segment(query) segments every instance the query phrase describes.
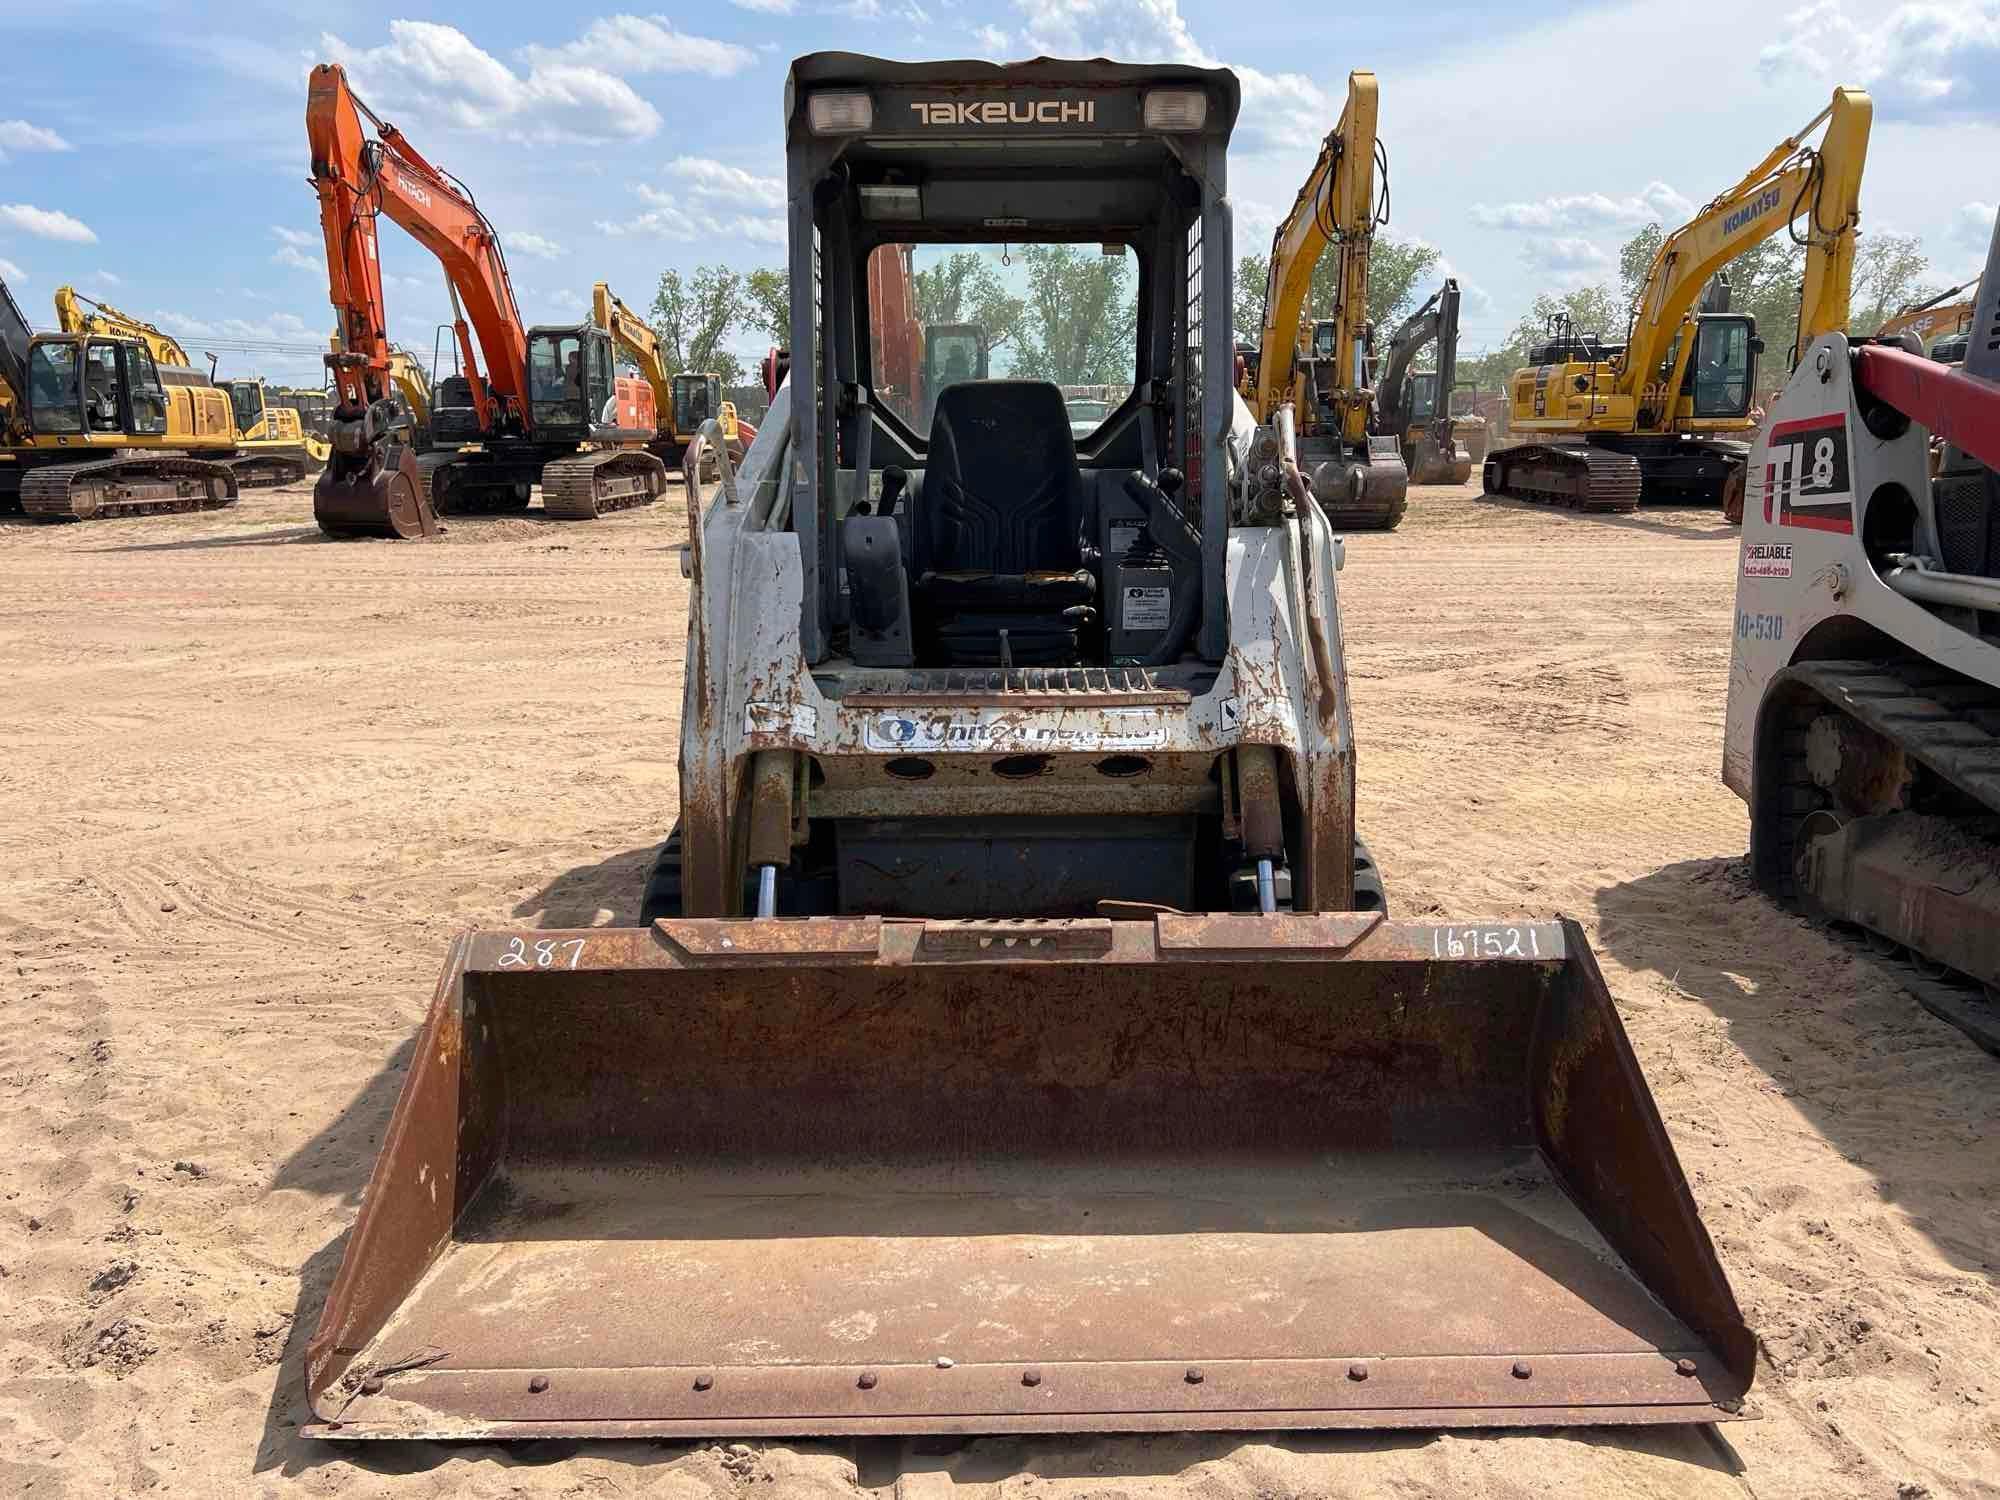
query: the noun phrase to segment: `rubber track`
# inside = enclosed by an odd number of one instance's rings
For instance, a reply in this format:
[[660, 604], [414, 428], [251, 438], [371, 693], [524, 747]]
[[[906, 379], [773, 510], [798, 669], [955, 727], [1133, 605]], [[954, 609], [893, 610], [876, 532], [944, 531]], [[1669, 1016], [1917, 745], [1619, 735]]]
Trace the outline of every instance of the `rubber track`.
[[[234, 506], [238, 497], [238, 482], [227, 464], [186, 457], [151, 455], [31, 469], [21, 476], [20, 502], [23, 513], [45, 520], [105, 519], [212, 510]], [[75, 496], [77, 480], [89, 477], [114, 477], [122, 474], [130, 477], [208, 479], [220, 477], [227, 483], [227, 498], [215, 502], [205, 491], [201, 496], [130, 500], [109, 499], [86, 513], [78, 513]]]
[[[667, 469], [655, 455], [639, 449], [609, 449], [582, 453], [545, 464], [541, 482], [543, 511], [552, 519], [591, 520], [605, 513], [654, 503], [666, 492]], [[649, 477], [651, 482], [638, 492], [612, 494], [605, 491], [607, 483]]]
[[[1590, 513], [1632, 512], [1638, 509], [1642, 488], [1642, 474], [1637, 458], [1583, 444], [1528, 444], [1488, 453], [1485, 460], [1487, 492], [1538, 503], [1546, 503]], [[1561, 470], [1564, 488], [1560, 491], [1512, 486], [1505, 481], [1508, 469], [1528, 461], [1551, 465]]]
[[[1792, 667], [1778, 680], [1809, 686], [1827, 707], [1839, 710], [1902, 747], [1906, 755], [1988, 809], [2000, 813], [2000, 693], [1926, 662], [1826, 661]], [[2000, 1057], [2000, 1011], [1975, 989], [1923, 971], [1906, 957], [1886, 954], [1840, 925], [1826, 929], [1902, 987], [1929, 1012], [1964, 1033], [1987, 1051]], [[1796, 710], [1786, 738], [1799, 740], [1800, 752], [1786, 759], [1797, 778], [1778, 789], [1787, 823], [1801, 822], [1810, 803], [1825, 804], [1825, 795], [1805, 774], [1802, 747], [1805, 726], [1819, 709]]]

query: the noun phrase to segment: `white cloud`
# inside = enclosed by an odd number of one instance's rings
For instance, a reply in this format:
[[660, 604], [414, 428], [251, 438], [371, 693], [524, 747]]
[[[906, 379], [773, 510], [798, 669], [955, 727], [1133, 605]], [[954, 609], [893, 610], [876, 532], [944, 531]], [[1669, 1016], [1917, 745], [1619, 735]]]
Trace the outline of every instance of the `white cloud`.
[[991, 25], [980, 25], [973, 33], [974, 40], [982, 54], [998, 57], [1008, 56], [1013, 45], [1010, 36], [1004, 29]]
[[539, 142], [599, 144], [614, 140], [641, 140], [656, 134], [662, 122], [658, 111], [621, 78], [599, 67], [558, 60], [541, 50], [524, 77], [479, 47], [454, 26], [396, 19], [390, 23], [390, 42], [374, 48], [354, 47], [332, 34], [321, 35], [320, 51], [347, 66], [358, 91], [378, 109], [415, 109], [461, 128], [489, 135], [503, 129]]
[[1815, 0], [1785, 15], [1778, 40], [1760, 51], [1758, 66], [1767, 79], [1784, 79], [1806, 74], [1828, 83], [1867, 86], [1885, 118], [2000, 114], [1992, 86], [2000, 76], [2000, 0], [1924, 0], [1896, 5], [1885, 14], [1853, 19], [1844, 0]]
[[325, 347], [320, 337], [296, 314], [281, 312], [257, 322], [236, 318], [227, 318], [216, 321], [203, 320], [180, 312], [166, 311], [157, 316], [158, 325], [178, 337], [193, 339], [212, 339], [236, 342], [311, 343], [321, 350]]
[[324, 274], [324, 265], [292, 245], [283, 245], [270, 258], [272, 263], [292, 269], [306, 272]]
[[7, 161], [9, 151], [23, 151], [65, 152], [75, 148], [56, 132], [21, 119], [0, 120], [0, 162]]
[[610, 236], [652, 236], [686, 242], [724, 238], [739, 238], [776, 246], [786, 243], [782, 217], [719, 212], [701, 201], [698, 195], [668, 193], [641, 183], [637, 189], [639, 196], [653, 207], [633, 218], [621, 222], [598, 221], [596, 228]]
[[[786, 197], [784, 181], [780, 178], [761, 176], [710, 158], [683, 156], [674, 159], [668, 166], [668, 172], [687, 180], [689, 193], [706, 197], [726, 197], [772, 208], [782, 208]], [[642, 187], [642, 194], [650, 191]]]
[[66, 213], [55, 210], [45, 210], [29, 204], [0, 204], [0, 224], [42, 238], [75, 243], [96, 243], [98, 237], [87, 225]]
[[1963, 204], [1952, 217], [1949, 239], [1956, 244], [1977, 252], [1986, 252], [1994, 234], [1996, 213], [2000, 212], [1994, 203], [1975, 201]]
[[594, 20], [577, 40], [552, 49], [533, 45], [522, 49], [522, 55], [535, 70], [579, 65], [615, 74], [696, 73], [727, 78], [753, 65], [756, 54], [743, 46], [678, 31], [663, 16], [645, 17], [621, 14]]
[[[1022, 18], [1021, 37], [1025, 53], [1067, 57], [1130, 57], [1168, 60], [1201, 67], [1221, 67], [1224, 62], [1198, 43], [1176, 0], [1013, 0]], [[1242, 108], [1236, 143], [1250, 150], [1319, 141], [1333, 124], [1339, 111], [1331, 96], [1306, 74], [1292, 72], [1271, 73], [1240, 63], [1230, 63], [1241, 84]]]
[[111, 287], [118, 287], [124, 284], [123, 278], [104, 270], [100, 270], [93, 273], [95, 281]]
[[1616, 198], [1597, 192], [1551, 196], [1536, 200], [1510, 202], [1492, 206], [1476, 202], [1469, 211], [1473, 222], [1483, 227], [1528, 231], [1620, 228], [1635, 229], [1655, 221], [1672, 228], [1687, 220], [1695, 212], [1695, 204], [1670, 186], [1655, 180], [1637, 194]]
[[303, 231], [282, 226], [273, 225], [270, 232], [286, 246], [298, 248], [316, 247], [322, 245], [322, 237]]
[[4, 258], [0, 258], [0, 279], [12, 282], [24, 282], [30, 279], [28, 273], [16, 263]]
[[1617, 266], [1616, 256], [1588, 238], [1572, 236], [1532, 236], [1523, 241], [1522, 256], [1524, 261], [1533, 267], [1544, 267], [1554, 271], [1604, 271]]
[[513, 231], [502, 238], [504, 247], [535, 259], [552, 260], [560, 258], [564, 252], [561, 245], [541, 235], [527, 231]]
[[776, 15], [793, 15], [796, 11], [796, 0], [730, 0], [735, 7], [748, 11]]

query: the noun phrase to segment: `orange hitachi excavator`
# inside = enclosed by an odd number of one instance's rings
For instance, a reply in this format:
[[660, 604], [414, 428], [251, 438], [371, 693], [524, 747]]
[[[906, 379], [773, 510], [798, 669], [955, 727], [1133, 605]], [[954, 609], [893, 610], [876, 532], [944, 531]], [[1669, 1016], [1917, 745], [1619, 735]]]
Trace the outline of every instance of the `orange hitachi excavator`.
[[[577, 520], [656, 499], [666, 489], [666, 467], [643, 447], [656, 428], [652, 391], [643, 381], [616, 377], [609, 335], [593, 324], [523, 328], [498, 235], [463, 184], [425, 159], [398, 129], [375, 116], [354, 94], [340, 65], [326, 63], [310, 75], [306, 122], [341, 350], [326, 357], [339, 393], [331, 424], [332, 456], [314, 491], [315, 518], [329, 535], [434, 536], [439, 515], [525, 509], [538, 482], [549, 516]], [[432, 437], [439, 450], [418, 456], [397, 435], [376, 221], [384, 213], [439, 259], [452, 294], [462, 374], [440, 381], [432, 407]]]

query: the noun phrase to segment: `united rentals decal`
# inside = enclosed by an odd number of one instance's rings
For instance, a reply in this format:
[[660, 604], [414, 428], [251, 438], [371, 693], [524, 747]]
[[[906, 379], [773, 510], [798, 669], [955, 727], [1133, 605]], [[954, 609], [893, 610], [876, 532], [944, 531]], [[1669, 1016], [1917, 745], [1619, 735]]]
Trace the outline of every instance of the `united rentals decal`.
[[1773, 428], [1767, 445], [1764, 499], [1766, 520], [1782, 526], [1852, 534], [1853, 520], [1847, 435], [1845, 417], [1838, 413], [1781, 423]]

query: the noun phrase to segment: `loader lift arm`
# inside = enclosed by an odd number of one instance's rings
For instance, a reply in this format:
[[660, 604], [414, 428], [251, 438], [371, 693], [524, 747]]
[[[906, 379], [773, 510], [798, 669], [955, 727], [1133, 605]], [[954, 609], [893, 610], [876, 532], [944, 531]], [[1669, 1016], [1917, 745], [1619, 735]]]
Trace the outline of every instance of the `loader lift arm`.
[[[387, 398], [391, 381], [386, 309], [381, 285], [376, 219], [383, 212], [438, 258], [454, 296], [456, 338], [481, 433], [530, 429], [526, 337], [497, 233], [462, 185], [427, 160], [395, 126], [378, 119], [352, 91], [340, 64], [322, 64], [311, 74], [306, 122], [329, 271], [329, 289], [345, 353], [328, 357], [344, 407], [360, 409]], [[472, 337], [487, 357], [482, 380]], [[364, 118], [377, 129], [372, 139], [363, 126]]]

